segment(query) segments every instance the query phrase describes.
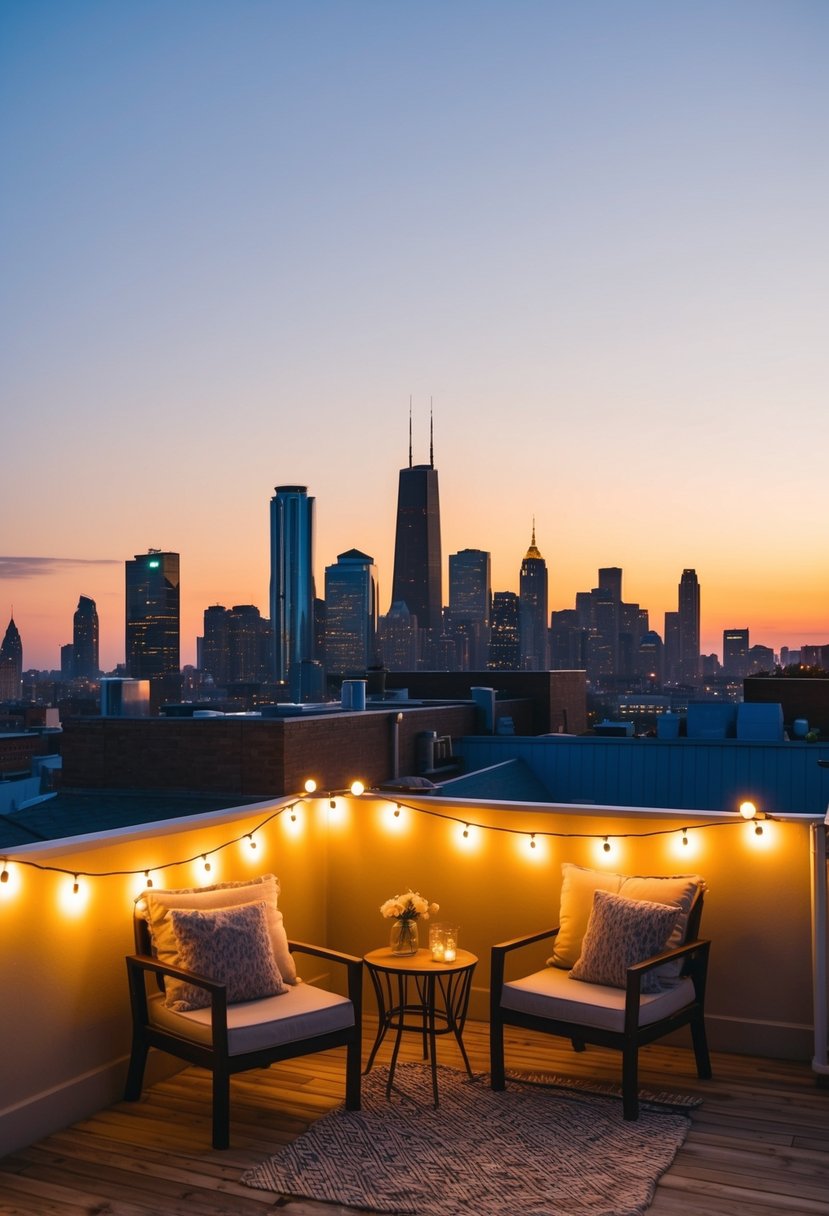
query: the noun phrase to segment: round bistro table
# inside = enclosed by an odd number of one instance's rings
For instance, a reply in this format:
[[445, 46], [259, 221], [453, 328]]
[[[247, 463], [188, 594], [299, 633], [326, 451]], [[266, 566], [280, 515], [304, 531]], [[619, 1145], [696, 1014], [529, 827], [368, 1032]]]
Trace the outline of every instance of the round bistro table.
[[374, 989], [378, 1006], [378, 1032], [365, 1069], [366, 1074], [371, 1070], [378, 1050], [388, 1031], [393, 1029], [395, 1036], [385, 1097], [390, 1098], [403, 1031], [412, 1031], [422, 1035], [424, 1059], [430, 1060], [434, 1106], [439, 1106], [436, 1042], [438, 1036], [452, 1033], [458, 1044], [469, 1076], [473, 1076], [462, 1038], [468, 1008], [472, 977], [478, 958], [466, 950], [458, 950], [455, 962], [433, 962], [430, 950], [421, 948], [415, 954], [403, 956], [393, 954], [389, 946], [369, 952], [364, 958]]

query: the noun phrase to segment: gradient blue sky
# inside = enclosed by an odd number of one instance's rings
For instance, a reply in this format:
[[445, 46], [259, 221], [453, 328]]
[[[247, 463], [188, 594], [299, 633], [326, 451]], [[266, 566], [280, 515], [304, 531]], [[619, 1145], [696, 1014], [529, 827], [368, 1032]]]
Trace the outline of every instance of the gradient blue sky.
[[56, 667], [80, 592], [98, 600], [105, 667], [123, 659], [123, 560], [152, 546], [182, 553], [183, 661], [191, 661], [205, 605], [268, 601], [268, 503], [276, 483], [306, 483], [318, 502], [317, 574], [353, 545], [376, 557], [384, 611], [390, 594], [397, 471], [406, 460], [408, 396], [414, 401], [415, 461], [427, 459], [429, 398], [433, 398], [445, 555], [467, 546], [492, 550], [494, 589], [514, 589], [533, 523], [550, 571], [550, 608], [568, 608], [604, 564], [625, 568], [624, 596], [648, 607], [659, 631], [685, 565], [696, 568], [702, 586], [703, 648], [720, 651], [723, 627], [751, 625], [753, 643], [829, 642], [826, 483], [829, 268], [829, 4], [820, 2], [684, 2], [317, 3], [4, 1], [0, 8], [0, 240], [3, 347], [0, 506], [0, 630], [13, 603], [27, 666]]

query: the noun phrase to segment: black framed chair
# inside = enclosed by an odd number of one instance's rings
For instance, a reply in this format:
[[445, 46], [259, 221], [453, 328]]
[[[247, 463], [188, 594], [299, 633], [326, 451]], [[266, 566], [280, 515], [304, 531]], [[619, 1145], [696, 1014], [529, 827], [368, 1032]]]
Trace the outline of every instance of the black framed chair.
[[[132, 1046], [124, 1098], [135, 1102], [141, 1097], [145, 1067], [150, 1046], [212, 1071], [212, 1144], [219, 1150], [230, 1146], [230, 1077], [248, 1069], [268, 1067], [272, 1063], [342, 1046], [346, 1048], [345, 1106], [352, 1111], [361, 1108], [361, 1063], [362, 959], [301, 941], [288, 941], [290, 953], [308, 955], [345, 970], [347, 997], [301, 981], [279, 996], [228, 1004], [226, 986], [154, 958], [147, 919], [136, 913], [134, 924], [136, 952], [126, 958], [132, 1016]], [[163, 986], [165, 976], [204, 990], [210, 999], [206, 1007], [182, 1013], [166, 1007]]]
[[[622, 1082], [623, 1118], [634, 1121], [639, 1116], [638, 1049], [685, 1026], [690, 1028], [698, 1078], [710, 1079], [711, 1069], [704, 1019], [704, 1008], [710, 941], [698, 938], [704, 898], [701, 892], [690, 912], [682, 944], [662, 951], [627, 968], [624, 988], [574, 980], [568, 970], [552, 966], [512, 981], [505, 978], [507, 963], [520, 949], [557, 937], [559, 926], [498, 944], [492, 948], [490, 1026], [491, 1085], [494, 1090], [505, 1089], [504, 1026], [510, 1026], [569, 1038], [578, 1052], [590, 1044], [613, 1048], [622, 1052]], [[650, 986], [647, 977], [659, 969], [675, 972], [654, 993], [642, 990]]]

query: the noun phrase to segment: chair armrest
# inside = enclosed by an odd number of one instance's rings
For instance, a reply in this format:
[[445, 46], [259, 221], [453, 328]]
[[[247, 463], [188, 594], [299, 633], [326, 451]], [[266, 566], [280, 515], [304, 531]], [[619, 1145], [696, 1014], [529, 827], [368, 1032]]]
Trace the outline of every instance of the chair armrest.
[[288, 945], [291, 953], [303, 953], [345, 967], [347, 971], [348, 996], [354, 1006], [355, 1022], [359, 1028], [361, 1021], [362, 997], [362, 982], [363, 960], [356, 956], [328, 948], [289, 939]]
[[702, 955], [702, 965], [706, 967], [708, 951], [711, 943], [709, 939], [698, 939], [678, 947], [663, 951], [639, 963], [631, 965], [627, 970], [629, 976], [633, 974], [642, 975], [668, 962], [699, 954]]
[[560, 925], [556, 927], [540, 931], [527, 935], [508, 940], [492, 946], [492, 952], [496, 951], [503, 954], [522, 947], [527, 946], [557, 935], [560, 930]]
[[223, 984], [180, 967], [159, 962], [157, 958], [143, 955], [126, 955], [131, 1003], [134, 1021], [143, 1025], [149, 1025], [149, 1011], [144, 976], [149, 973], [158, 976], [169, 976], [203, 989], [208, 993], [211, 1013], [211, 1032], [214, 1050], [223, 1050], [226, 1056], [228, 1045], [227, 1012], [227, 986]]
[[501, 991], [503, 987], [506, 958], [509, 953], [522, 948], [556, 936], [561, 928], [557, 926], [526, 935], [491, 946], [490, 991], [490, 1000], [491, 1020], [495, 1018], [497, 1011], [500, 1007]]
[[341, 963], [345, 965], [354, 964], [362, 965], [362, 959], [356, 956], [324, 947], [296, 941], [291, 939], [288, 943], [290, 951], [307, 954], [334, 962]]
[[159, 962], [157, 958], [140, 955], [128, 955], [126, 959], [128, 970], [148, 972], [161, 976], [169, 976], [199, 987], [205, 988], [208, 992], [219, 993], [226, 990], [226, 985], [217, 982], [207, 977], [204, 977], [183, 968]]
[[698, 939], [678, 947], [663, 951], [637, 964], [631, 965], [627, 970], [625, 996], [625, 1028], [627, 1033], [632, 1033], [638, 1024], [641, 995], [641, 981], [644, 974], [671, 961], [686, 958], [693, 964], [690, 974], [694, 988], [695, 999], [701, 1006], [704, 1002], [709, 949], [711, 943], [709, 939]]

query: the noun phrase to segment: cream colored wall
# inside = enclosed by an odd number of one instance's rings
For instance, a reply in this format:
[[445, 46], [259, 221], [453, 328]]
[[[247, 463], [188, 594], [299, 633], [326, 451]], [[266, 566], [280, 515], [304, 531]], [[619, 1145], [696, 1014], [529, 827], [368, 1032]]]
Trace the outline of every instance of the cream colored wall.
[[[9, 862], [9, 881], [0, 885], [0, 973], [4, 977], [0, 1006], [0, 1155], [121, 1098], [130, 1041], [130, 1020], [124, 956], [133, 950], [132, 910], [134, 897], [146, 886], [143, 875], [79, 879], [79, 895], [72, 895], [73, 878]], [[152, 872], [155, 886], [181, 887], [242, 878], [265, 872], [276, 872], [282, 885], [281, 903], [290, 935], [301, 940], [324, 941], [327, 933], [325, 820], [301, 807], [293, 824], [287, 811], [258, 835], [255, 853], [245, 841], [211, 855], [211, 874], [206, 876], [201, 861]], [[38, 847], [18, 851], [17, 858], [73, 870], [101, 872], [140, 869], [196, 856], [248, 832], [280, 804], [262, 805], [254, 813], [209, 815], [190, 822], [187, 828], [171, 823], [97, 842], [84, 837], [59, 849]], [[170, 1057], [160, 1057], [154, 1064], [166, 1065]]]
[[[755, 835], [754, 825], [732, 817], [715, 826], [710, 819], [580, 813], [560, 814], [520, 808], [496, 810], [420, 801], [421, 811], [405, 809], [395, 818], [392, 803], [365, 799], [347, 804], [347, 820], [330, 828], [330, 943], [360, 953], [386, 942], [389, 924], [379, 916], [379, 903], [411, 886], [441, 905], [440, 917], [461, 924], [460, 944], [478, 955], [471, 1016], [487, 1017], [490, 944], [557, 923], [562, 861], [627, 873], [653, 874], [700, 873], [708, 883], [702, 930], [712, 941], [707, 1010], [713, 1048], [810, 1059], [812, 1052], [812, 1005], [810, 935], [810, 840], [807, 822], [765, 822], [762, 838]], [[434, 811], [519, 831], [519, 835], [475, 830], [464, 840], [461, 826], [433, 816]], [[560, 840], [540, 836], [531, 850], [528, 832], [560, 831]], [[697, 824], [688, 833], [688, 846], [682, 844], [681, 826]], [[566, 833], [597, 835], [598, 839], [565, 838]], [[604, 833], [610, 835], [611, 854], [602, 849]], [[665, 831], [666, 835], [643, 837], [641, 833]], [[542, 946], [535, 957], [540, 966], [545, 952]]]
[[[680, 845], [682, 823], [672, 818], [601, 815], [587, 809], [565, 815], [517, 806], [496, 809], [425, 801], [395, 817], [392, 803], [366, 796], [339, 800], [335, 813], [323, 798], [300, 805], [293, 823], [287, 810], [259, 834], [255, 853], [244, 840], [212, 855], [209, 880], [198, 861], [154, 874], [155, 885], [178, 887], [275, 872], [283, 885], [281, 899], [288, 935], [361, 954], [388, 941], [389, 923], [378, 913], [381, 902], [411, 886], [441, 905], [440, 917], [461, 924], [461, 945], [479, 955], [471, 1016], [486, 1018], [490, 944], [556, 922], [562, 860], [631, 873], [701, 873], [709, 883], [702, 931], [713, 939], [707, 1019], [713, 1047], [776, 1056], [811, 1057], [809, 828], [805, 823], [766, 823], [762, 839], [744, 822], [715, 827], [689, 816], [682, 822], [709, 825], [690, 832], [688, 847]], [[130, 1025], [124, 957], [132, 948], [132, 900], [144, 884], [143, 874], [81, 879], [79, 897], [71, 896], [72, 878], [17, 865], [10, 859], [10, 882], [0, 884], [0, 959], [4, 990], [0, 1008], [1, 1081], [0, 1152], [9, 1152], [120, 1098], [129, 1043]], [[18, 858], [80, 871], [139, 870], [202, 854], [250, 831], [280, 803], [118, 834], [101, 841], [86, 839], [19, 851]], [[529, 849], [529, 832], [609, 834], [614, 852], [604, 855], [600, 840], [537, 838], [537, 848]], [[473, 828], [465, 841], [461, 827], [434, 815], [467, 816], [470, 823], [512, 829], [519, 834]], [[664, 829], [671, 834], [644, 839], [637, 834]]]

